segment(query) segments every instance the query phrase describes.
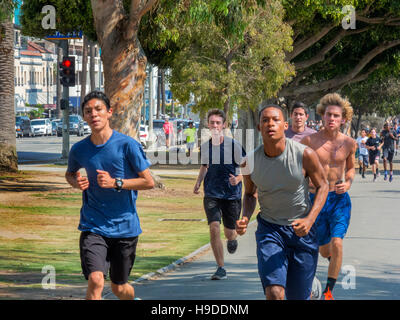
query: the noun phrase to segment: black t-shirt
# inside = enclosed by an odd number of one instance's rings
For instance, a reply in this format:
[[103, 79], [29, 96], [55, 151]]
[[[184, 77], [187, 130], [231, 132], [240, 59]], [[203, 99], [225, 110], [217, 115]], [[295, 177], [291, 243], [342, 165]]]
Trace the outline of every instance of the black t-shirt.
[[397, 141], [391, 137], [390, 134], [391, 132], [396, 139], [397, 135], [395, 131], [393, 130], [383, 130], [381, 133], [381, 137], [384, 143], [383, 148], [383, 149], [387, 149], [394, 150], [394, 141]]
[[376, 153], [380, 151], [377, 149], [381, 143], [382, 142], [380, 138], [379, 137], [373, 138], [371, 137], [367, 139], [366, 145], [372, 147], [370, 146], [375, 146], [376, 149], [375, 150], [369, 149], [369, 153]]
[[235, 140], [228, 137], [224, 137], [224, 142], [218, 146], [212, 145], [211, 140], [208, 141], [201, 146], [201, 164], [208, 165], [208, 170], [204, 180], [204, 192], [206, 197], [218, 198], [219, 199], [232, 200], [241, 199], [242, 193], [242, 185], [241, 181], [237, 186], [232, 186], [229, 182], [229, 178], [230, 174], [237, 176], [241, 172], [239, 167], [246, 154], [241, 145]]

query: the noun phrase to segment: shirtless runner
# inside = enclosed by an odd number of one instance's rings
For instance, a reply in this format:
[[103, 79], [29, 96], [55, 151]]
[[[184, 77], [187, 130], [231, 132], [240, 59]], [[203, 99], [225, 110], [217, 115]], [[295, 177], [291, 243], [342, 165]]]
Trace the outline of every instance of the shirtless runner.
[[[351, 204], [350, 198], [347, 192], [351, 186], [355, 175], [354, 160], [357, 146], [355, 140], [341, 133], [340, 128], [344, 123], [351, 120], [353, 114], [353, 110], [348, 100], [344, 99], [337, 93], [324, 95], [317, 107], [317, 113], [323, 118], [324, 128], [319, 132], [304, 138], [301, 142], [316, 151], [320, 161], [326, 173], [329, 185], [329, 193], [325, 204], [316, 221], [318, 238], [320, 248], [319, 251], [322, 256], [329, 259], [328, 277], [326, 286], [323, 297], [326, 300], [333, 300], [332, 291], [341, 268], [343, 251], [343, 239], [347, 231], [350, 222]], [[313, 187], [311, 184], [310, 189], [310, 198], [313, 203], [315, 197]]]

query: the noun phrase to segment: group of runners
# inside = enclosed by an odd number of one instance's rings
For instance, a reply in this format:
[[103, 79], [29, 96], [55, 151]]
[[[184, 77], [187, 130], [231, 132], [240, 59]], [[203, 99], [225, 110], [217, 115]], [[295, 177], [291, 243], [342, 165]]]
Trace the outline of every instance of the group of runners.
[[[349, 101], [334, 93], [323, 96], [316, 108], [323, 121], [323, 129], [317, 132], [308, 129], [305, 125], [308, 115], [306, 105], [299, 103], [294, 105], [291, 112], [292, 124], [290, 129], [282, 107], [267, 103], [260, 108], [258, 129], [261, 134], [263, 143], [247, 155], [240, 143], [223, 134], [226, 123], [225, 113], [218, 109], [210, 110], [207, 117], [211, 138], [201, 145], [201, 166], [193, 191], [199, 195], [202, 182], [205, 186], [203, 203], [209, 226], [211, 247], [218, 267], [210, 279], [217, 280], [227, 278], [227, 273], [224, 267], [224, 246], [220, 236], [220, 226], [223, 222], [228, 252], [233, 254], [238, 246], [237, 236], [245, 234], [258, 200], [260, 207], [256, 237], [259, 276], [267, 299], [302, 299], [319, 298], [319, 293], [312, 292], [319, 253], [329, 261], [326, 286], [321, 298], [332, 299], [332, 292], [342, 264], [343, 240], [350, 222], [351, 201], [348, 193], [355, 176], [354, 158], [357, 147], [356, 141], [340, 132], [341, 126], [347, 121], [351, 121], [353, 111]], [[137, 141], [110, 128], [109, 121], [112, 115], [110, 102], [103, 92], [94, 91], [88, 94], [82, 103], [83, 116], [92, 130], [92, 134], [74, 145], [69, 156], [66, 178], [70, 185], [83, 191], [83, 204], [78, 228], [81, 232], [80, 243], [80, 254], [83, 273], [88, 281], [86, 299], [100, 299], [104, 284], [104, 279], [109, 270], [112, 292], [121, 299], [134, 299], [134, 290], [127, 280], [134, 263], [137, 241], [141, 230], [136, 208], [137, 190], [153, 189], [154, 183], [149, 170], [151, 164]], [[78, 171], [84, 167], [88, 176], [82, 177]]]
[[384, 171], [384, 181], [388, 180], [388, 162], [389, 164], [389, 182], [392, 182], [393, 178], [393, 158], [396, 152], [399, 138], [398, 137], [399, 135], [396, 129], [392, 129], [391, 122], [386, 122], [379, 136], [378, 137], [376, 128], [372, 128], [368, 133], [367, 129], [361, 129], [361, 135], [357, 138], [358, 150], [359, 173], [365, 178], [365, 172], [368, 165], [372, 166], [373, 179], [374, 183], [379, 175], [379, 159], [382, 151], [382, 155]]

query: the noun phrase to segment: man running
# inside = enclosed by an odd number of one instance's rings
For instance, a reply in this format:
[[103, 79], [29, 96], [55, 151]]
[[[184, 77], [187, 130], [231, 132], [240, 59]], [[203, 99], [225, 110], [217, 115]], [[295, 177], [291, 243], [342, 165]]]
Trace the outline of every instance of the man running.
[[367, 134], [365, 129], [361, 129], [361, 134], [356, 140], [358, 148], [358, 152], [359, 156], [358, 155], [359, 170], [359, 174], [361, 174], [363, 179], [364, 177], [365, 179], [365, 171], [368, 166], [369, 161], [368, 154], [368, 150], [366, 147], [366, 142], [368, 139]]
[[[119, 298], [129, 300], [134, 298], [134, 289], [128, 282], [128, 278], [134, 263], [136, 253], [136, 247], [141, 230], [136, 208], [137, 190], [153, 189], [154, 183], [148, 168], [150, 163], [146, 158], [140, 143], [132, 138], [111, 129], [109, 123], [112, 113], [110, 102], [105, 94], [96, 90], [86, 95], [82, 104], [82, 112], [92, 131], [91, 135], [73, 145], [69, 155], [67, 171], [65, 175], [67, 182], [73, 187], [83, 191], [83, 202], [80, 214], [80, 222], [78, 228], [81, 232], [80, 241], [80, 254], [83, 273], [88, 283], [86, 299], [101, 299], [105, 278], [109, 269], [110, 275], [112, 292]], [[88, 177], [82, 177], [79, 171], [83, 167], [86, 171]]]
[[217, 109], [213, 109], [208, 112], [207, 118], [208, 120], [208, 126], [211, 132], [211, 139], [201, 145], [201, 165], [197, 181], [194, 187], [194, 193], [199, 195], [199, 190], [202, 182], [204, 179], [204, 198], [203, 203], [209, 226], [210, 234], [210, 242], [217, 265], [217, 269], [210, 279], [214, 280], [218, 280], [227, 278], [226, 271], [224, 267], [224, 259], [223, 246], [220, 235], [220, 224], [222, 219], [224, 226], [224, 233], [227, 240], [227, 249], [230, 254], [235, 252], [238, 244], [236, 239], [237, 235], [235, 228], [235, 224], [240, 215], [241, 210], [242, 178], [239, 167], [245, 152], [238, 142], [222, 134], [226, 124], [226, 120], [225, 113], [221, 110]]
[[[325, 204], [316, 221], [318, 238], [320, 249], [320, 254], [324, 257], [329, 259], [329, 263], [327, 283], [324, 292], [324, 297], [327, 301], [333, 299], [332, 292], [341, 268], [343, 251], [343, 239], [347, 231], [350, 222], [351, 204], [350, 198], [347, 192], [350, 188], [355, 176], [354, 159], [357, 146], [356, 141], [340, 132], [341, 125], [345, 124], [346, 121], [351, 121], [353, 110], [349, 102], [336, 93], [325, 95], [320, 101], [317, 107], [317, 113], [323, 118], [324, 124], [324, 128], [317, 133], [304, 138], [301, 142], [315, 150], [326, 173], [329, 185], [329, 193]], [[311, 188], [310, 198], [312, 202], [316, 200], [315, 189]]]
[[387, 162], [389, 162], [390, 169], [389, 182], [392, 182], [393, 178], [393, 159], [395, 148], [394, 149], [394, 144], [398, 139], [396, 132], [393, 130], [391, 130], [391, 127], [389, 123], [385, 123], [384, 126], [383, 130], [381, 133], [381, 138], [383, 141], [383, 149], [382, 147], [383, 152], [382, 159], [383, 157], [384, 175], [384, 179], [386, 182], [387, 178]]
[[299, 142], [305, 137], [312, 134], [317, 132], [311, 128], [307, 127], [306, 122], [308, 120], [309, 116], [307, 108], [304, 103], [300, 102], [296, 102], [293, 106], [291, 114], [291, 118], [292, 122], [291, 126], [285, 131], [285, 136]]
[[[259, 202], [261, 210], [257, 217], [258, 225], [256, 233], [258, 268], [266, 299], [271, 300], [283, 300], [286, 294], [286, 299], [309, 300], [318, 259], [318, 244], [314, 222], [324, 204], [328, 191], [325, 174], [316, 154], [311, 148], [285, 137], [284, 130], [288, 128], [288, 124], [285, 120], [284, 113], [280, 107], [275, 105], [266, 105], [259, 113], [259, 122], [258, 129], [262, 134], [263, 143], [250, 154], [242, 167], [245, 189], [243, 200], [243, 214], [242, 219], [237, 221], [236, 227], [238, 234], [242, 235], [246, 232], [248, 224], [256, 206], [257, 197]], [[309, 181], [309, 177], [316, 188], [316, 201], [311, 205], [308, 192], [309, 188]]]
[[379, 169], [379, 159], [381, 147], [383, 146], [383, 142], [381, 140], [376, 134], [376, 130], [374, 127], [370, 132], [371, 136], [368, 139], [366, 143], [366, 148], [368, 149], [369, 155], [369, 162], [372, 167], [373, 178], [373, 182], [375, 182], [377, 177], [377, 172]]

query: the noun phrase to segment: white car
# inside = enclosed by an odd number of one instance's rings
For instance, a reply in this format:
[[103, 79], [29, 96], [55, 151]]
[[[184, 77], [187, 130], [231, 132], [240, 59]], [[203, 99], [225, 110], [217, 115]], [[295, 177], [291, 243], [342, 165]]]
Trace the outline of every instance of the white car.
[[52, 127], [51, 123], [49, 119], [33, 119], [35, 120], [31, 120], [31, 127], [34, 135], [51, 135], [52, 133]]
[[91, 134], [91, 129], [87, 122], [85, 120], [84, 125], [84, 134]]
[[147, 125], [142, 125], [141, 123], [140, 128], [140, 134], [139, 132], [140, 143], [142, 144], [143, 148], [147, 148], [149, 144], [150, 137]]

